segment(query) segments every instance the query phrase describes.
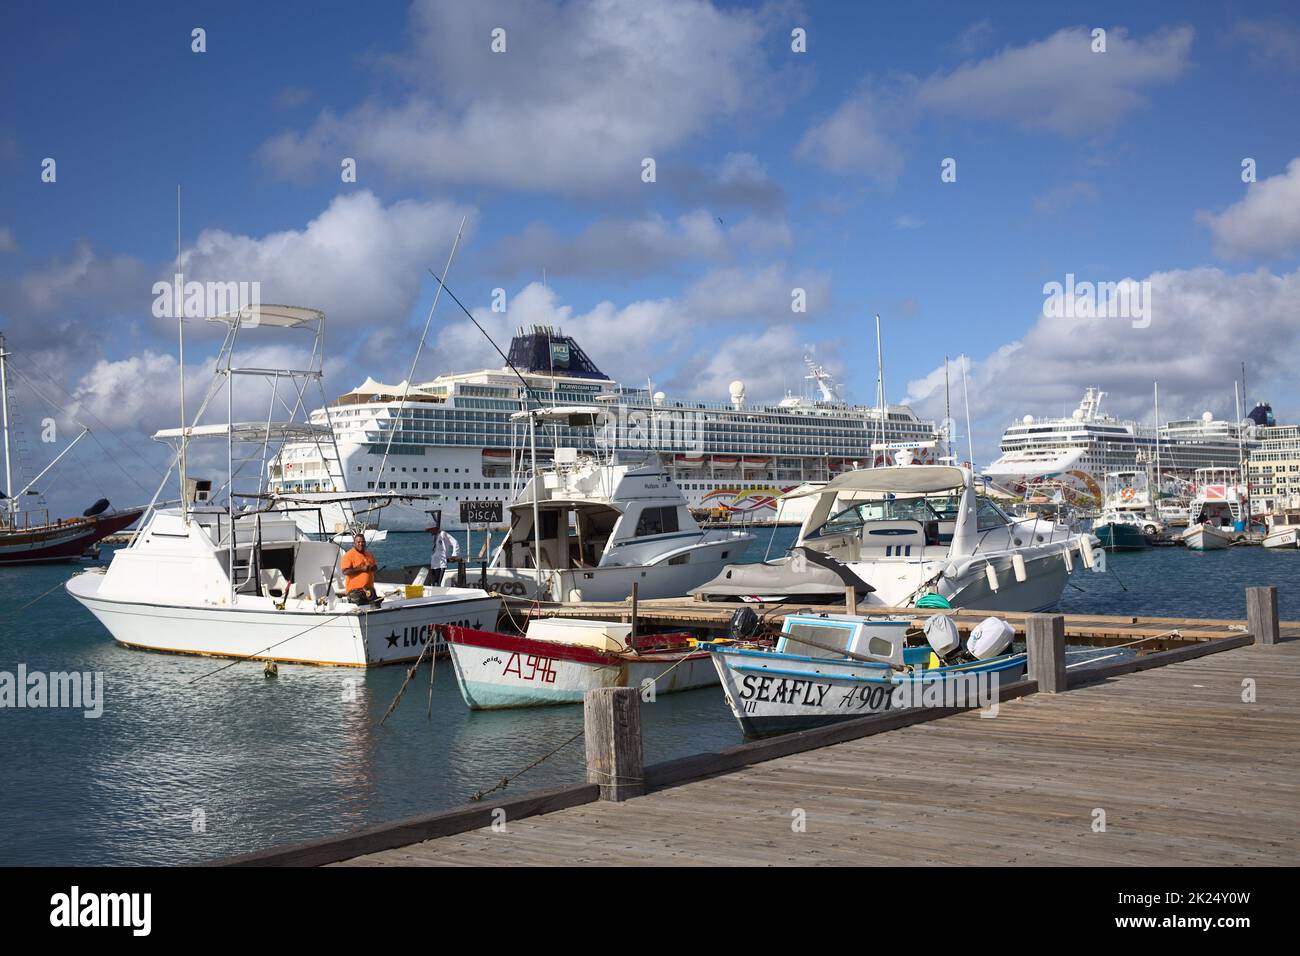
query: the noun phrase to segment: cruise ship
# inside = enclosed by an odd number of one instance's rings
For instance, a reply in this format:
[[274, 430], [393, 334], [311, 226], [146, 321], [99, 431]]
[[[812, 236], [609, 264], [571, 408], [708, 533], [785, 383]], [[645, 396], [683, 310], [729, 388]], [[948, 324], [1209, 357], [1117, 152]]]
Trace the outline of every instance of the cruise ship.
[[547, 426], [536, 434], [538, 462], [549, 462], [556, 447], [657, 456], [693, 508], [739, 513], [747, 520], [773, 520], [778, 496], [807, 482], [825, 481], [844, 470], [887, 463], [900, 451], [910, 452], [916, 461], [933, 462], [941, 449], [934, 421], [923, 421], [906, 405], [860, 406], [842, 401], [828, 372], [807, 357], [806, 394], [791, 395], [772, 403], [749, 403], [743, 382], [732, 382], [725, 402], [676, 401], [650, 387], [623, 387], [601, 371], [574, 338], [548, 326], [535, 326], [512, 337], [507, 367], [444, 374], [424, 383], [388, 385], [369, 379], [310, 416], [313, 422], [332, 427], [336, 442], [287, 444], [267, 466], [270, 492], [320, 504], [327, 530], [343, 530], [342, 507], [328, 502], [342, 492], [395, 496], [391, 503], [363, 518], [388, 531], [422, 530], [429, 522], [429, 510], [442, 510], [444, 528], [461, 529], [459, 502], [509, 502], [525, 461], [513, 459], [527, 446], [527, 436], [512, 416], [532, 404], [602, 406], [606, 411], [597, 430]]
[[1090, 498], [1097, 503], [1102, 502], [1104, 477], [1107, 473], [1155, 466], [1158, 458], [1162, 486], [1168, 490], [1191, 478], [1195, 469], [1209, 467], [1239, 468], [1240, 460], [1256, 446], [1255, 424], [1265, 412], [1271, 419], [1271, 410], [1261, 403], [1244, 425], [1215, 419], [1208, 410], [1199, 419], [1172, 420], [1158, 427], [1118, 419], [1102, 411], [1101, 406], [1106, 393], [1090, 387], [1070, 417], [1038, 419], [1028, 414], [1006, 429], [1001, 440], [1001, 456], [983, 471], [985, 475], [999, 486], [1017, 494], [1034, 485], [1055, 484], [1077, 499]]

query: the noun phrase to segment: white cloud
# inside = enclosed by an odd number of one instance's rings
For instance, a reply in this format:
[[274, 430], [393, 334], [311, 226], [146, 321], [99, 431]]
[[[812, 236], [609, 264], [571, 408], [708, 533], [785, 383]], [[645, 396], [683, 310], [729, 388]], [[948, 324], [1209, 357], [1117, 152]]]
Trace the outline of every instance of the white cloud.
[[858, 174], [888, 186], [896, 180], [903, 167], [903, 142], [913, 121], [910, 82], [905, 82], [903, 89], [885, 91], [865, 85], [840, 105], [830, 116], [813, 126], [805, 133], [796, 150], [798, 156], [841, 174]]
[[427, 279], [426, 266], [444, 261], [462, 217], [468, 216], [466, 241], [477, 218], [474, 210], [447, 202], [400, 201], [385, 207], [371, 192], [365, 191], [336, 197], [326, 209], [302, 228], [271, 233], [259, 238], [206, 229], [184, 253], [182, 262], [187, 281], [261, 282], [261, 301], [316, 307], [326, 311], [330, 325], [379, 325], [406, 320]]
[[1242, 44], [1248, 48], [1252, 66], [1261, 69], [1276, 65], [1288, 71], [1300, 70], [1300, 26], [1281, 20], [1262, 20], [1244, 19], [1237, 22], [1229, 33], [1229, 39]]
[[[1196, 415], [1206, 408], [1230, 419], [1234, 414], [1232, 381], [1239, 376], [1240, 362], [1247, 362], [1251, 392], [1248, 401], [1271, 394], [1275, 400], [1297, 398], [1292, 365], [1300, 345], [1300, 325], [1294, 320], [1294, 303], [1300, 295], [1300, 270], [1279, 276], [1263, 270], [1233, 276], [1213, 267], [1151, 273], [1152, 324], [1147, 329], [1134, 329], [1129, 320], [1109, 318], [1038, 319], [1025, 336], [972, 363], [969, 389], [980, 461], [995, 453], [998, 438], [1013, 416], [1062, 414], [1076, 406], [1086, 387], [1094, 385], [1108, 392], [1107, 405], [1111, 413], [1147, 420], [1151, 419], [1153, 382], [1159, 381], [1162, 419]], [[908, 399], [924, 414], [943, 417], [943, 371], [941, 366], [908, 384]], [[959, 395], [960, 367], [952, 364], [953, 395]]]
[[1067, 136], [1084, 136], [1113, 125], [1126, 114], [1144, 104], [1144, 89], [1174, 80], [1186, 69], [1194, 32], [1187, 26], [1158, 31], [1144, 39], [1132, 39], [1124, 28], [1108, 28], [1106, 52], [1092, 53], [1090, 30], [1080, 27], [1063, 29], [1044, 40], [1004, 50], [988, 58], [924, 80], [917, 92], [917, 104], [923, 110], [971, 119], [1010, 120], [1028, 127], [1042, 127]]
[[642, 274], [658, 270], [671, 263], [683, 260], [718, 260], [726, 258], [729, 252], [728, 237], [711, 212], [696, 210], [670, 221], [657, 214], [633, 221], [600, 220], [593, 223], [572, 239], [566, 239], [543, 223], [533, 223], [519, 235], [503, 239], [490, 256], [493, 266], [509, 275], [524, 273], [535, 274], [543, 268], [555, 275], [617, 273]]
[[[730, 267], [712, 270], [693, 283], [686, 291], [684, 300], [692, 315], [701, 320], [726, 321], [743, 321], [749, 324], [786, 322], [824, 312], [831, 305], [831, 283], [829, 273], [809, 269], [792, 274], [783, 263], [774, 263], [760, 268]], [[795, 288], [804, 290], [806, 313], [795, 313], [792, 308]]]
[[13, 233], [9, 227], [0, 227], [0, 254], [18, 252], [18, 245]]
[[[504, 351], [517, 328], [548, 324], [574, 336], [598, 368], [615, 379], [633, 384], [667, 369], [691, 343], [692, 318], [672, 299], [642, 300], [620, 307], [604, 300], [582, 314], [561, 303], [555, 290], [535, 281], [506, 299], [507, 312], [498, 314], [486, 308], [472, 308], [475, 317]], [[448, 322], [439, 334], [430, 364], [441, 370], [503, 367], [504, 363], [479, 330], [466, 319]]]
[[1085, 137], [1110, 128], [1146, 102], [1146, 90], [1175, 80], [1187, 69], [1194, 32], [1189, 26], [1160, 30], [1143, 39], [1133, 39], [1123, 27], [1108, 29], [1106, 53], [1092, 53], [1090, 30], [1074, 26], [1020, 47], [1009, 47], [993, 55], [923, 79], [912, 76], [894, 76], [884, 83], [868, 80], [827, 118], [807, 131], [796, 153], [837, 173], [861, 174], [889, 186], [903, 169], [903, 151], [913, 127], [925, 116], [1014, 123], [1023, 127], [1045, 129], [1064, 136]]
[[1220, 213], [1198, 212], [1198, 220], [1211, 227], [1217, 254], [1234, 259], [1251, 257], [1276, 258], [1288, 255], [1300, 247], [1300, 157], [1289, 162], [1286, 172], [1248, 186], [1246, 196]]
[[[642, 158], [659, 158], [711, 124], [763, 102], [768, 70], [762, 46], [763, 12], [719, 9], [701, 0], [667, 0], [649, 5], [636, 0], [580, 0], [546, 3], [453, 4], [420, 0], [412, 8], [410, 49], [384, 60], [410, 87], [399, 106], [374, 99], [341, 113], [324, 110], [307, 130], [283, 132], [263, 145], [262, 157], [273, 170], [289, 178], [337, 168], [342, 156], [355, 156], [361, 165], [401, 178], [437, 182], [475, 182], [515, 188], [588, 193], [620, 185], [639, 188]], [[506, 53], [490, 51], [491, 31], [506, 29]]]
[[[693, 356], [670, 380], [667, 387], [670, 395], [681, 395], [701, 401], [728, 402], [730, 382], [744, 382], [747, 402], [774, 401], [793, 386], [796, 391], [803, 382], [804, 369], [800, 358], [806, 353], [815, 353], [818, 347], [805, 343], [805, 331], [792, 323], [768, 326], [760, 331], [743, 331], [723, 340], [705, 354]], [[839, 366], [831, 360], [827, 368], [834, 376], [839, 370]], [[767, 356], [767, 360], [755, 362], [755, 356]]]

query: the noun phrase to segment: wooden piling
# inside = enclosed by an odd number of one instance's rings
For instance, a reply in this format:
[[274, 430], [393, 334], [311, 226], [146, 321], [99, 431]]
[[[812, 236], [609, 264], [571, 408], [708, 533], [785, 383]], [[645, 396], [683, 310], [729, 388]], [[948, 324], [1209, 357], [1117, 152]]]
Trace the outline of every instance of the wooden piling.
[[1067, 676], [1065, 658], [1065, 623], [1063, 615], [1031, 614], [1026, 617], [1027, 671], [1028, 678], [1037, 682], [1039, 693], [1059, 693], [1067, 690]]
[[1246, 588], [1247, 620], [1247, 627], [1256, 644], [1275, 645], [1280, 642], [1280, 627], [1276, 586], [1260, 586]]
[[854, 616], [857, 612], [858, 597], [856, 588], [852, 585], [845, 585], [845, 592], [846, 614]]
[[644, 794], [646, 790], [644, 772], [638, 687], [604, 687], [587, 690], [584, 696], [584, 729], [588, 783], [599, 784], [601, 800], [621, 801]]
[[635, 640], [637, 636], [638, 628], [638, 600], [639, 584], [636, 580], [632, 582], [631, 593], [630, 599], [631, 605], [631, 613], [630, 618], [631, 630], [629, 638], [629, 647], [635, 647]]

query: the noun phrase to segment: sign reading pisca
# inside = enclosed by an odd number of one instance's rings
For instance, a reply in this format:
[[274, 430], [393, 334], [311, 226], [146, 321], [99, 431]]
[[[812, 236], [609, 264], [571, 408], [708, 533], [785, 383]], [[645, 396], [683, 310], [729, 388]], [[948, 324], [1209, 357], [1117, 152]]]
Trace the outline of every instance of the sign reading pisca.
[[502, 503], [499, 499], [494, 501], [460, 501], [460, 520], [462, 524], [470, 525], [479, 524], [499, 524], [503, 522], [503, 514]]

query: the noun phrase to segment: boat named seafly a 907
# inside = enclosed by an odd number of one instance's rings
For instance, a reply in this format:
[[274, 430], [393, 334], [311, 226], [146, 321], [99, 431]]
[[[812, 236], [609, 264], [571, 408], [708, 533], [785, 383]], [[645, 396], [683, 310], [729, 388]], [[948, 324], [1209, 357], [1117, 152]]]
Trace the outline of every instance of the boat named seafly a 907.
[[1075, 550], [1085, 566], [1094, 567], [1093, 536], [1071, 532], [1043, 519], [1008, 517], [993, 501], [978, 492], [971, 470], [952, 466], [907, 464], [903, 458], [898, 466], [849, 472], [808, 493], [818, 497], [788, 558], [759, 564], [733, 565], [694, 592], [710, 600], [798, 599], [804, 601], [842, 601], [849, 586], [866, 599], [862, 606], [906, 607], [931, 594], [952, 606], [1011, 611], [1037, 611], [1055, 606], [1063, 592]]
[[728, 704], [746, 737], [759, 737], [822, 726], [889, 710], [926, 706], [986, 706], [998, 700], [998, 684], [1019, 679], [1025, 673], [1026, 655], [1006, 653], [1014, 636], [1009, 624], [990, 617], [974, 629], [964, 646], [951, 619], [938, 614], [926, 623], [926, 645], [907, 647], [908, 621], [833, 614], [786, 616], [776, 649], [755, 649], [722, 644], [700, 644], [712, 655]]

